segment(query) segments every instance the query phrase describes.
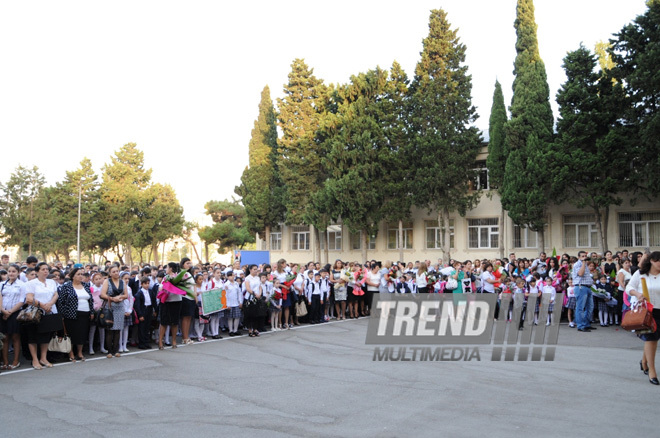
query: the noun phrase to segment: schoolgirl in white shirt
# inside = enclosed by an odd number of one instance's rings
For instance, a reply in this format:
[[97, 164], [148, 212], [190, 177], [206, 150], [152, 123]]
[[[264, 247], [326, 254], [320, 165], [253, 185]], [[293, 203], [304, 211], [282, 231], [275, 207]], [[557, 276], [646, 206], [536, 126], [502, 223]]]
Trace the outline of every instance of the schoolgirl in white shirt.
[[239, 335], [238, 328], [240, 319], [243, 300], [243, 294], [241, 290], [241, 286], [236, 282], [233, 273], [231, 271], [226, 274], [227, 278], [225, 285], [227, 305], [229, 309], [227, 317], [228, 319], [228, 324], [229, 336], [235, 336]]

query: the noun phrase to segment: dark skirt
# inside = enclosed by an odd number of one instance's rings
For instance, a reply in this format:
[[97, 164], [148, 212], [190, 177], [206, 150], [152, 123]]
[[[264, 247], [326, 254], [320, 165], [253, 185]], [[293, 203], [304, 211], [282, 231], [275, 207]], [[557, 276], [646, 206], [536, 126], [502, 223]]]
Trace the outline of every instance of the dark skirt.
[[72, 345], [84, 345], [87, 339], [89, 333], [90, 319], [90, 312], [85, 312], [77, 311], [75, 320], [64, 319], [64, 323], [67, 330], [67, 333], [71, 340]]
[[644, 341], [656, 341], [660, 340], [660, 309], [654, 308], [652, 315], [656, 323], [657, 327], [656, 331], [652, 333], [646, 334], [640, 334], [638, 337]]
[[347, 300], [350, 304], [351, 303], [359, 301], [359, 297], [353, 294], [353, 287], [351, 286], [347, 286]]
[[0, 332], [7, 335], [18, 334], [20, 333], [20, 325], [17, 320], [18, 311], [10, 315], [10, 317], [6, 320], [0, 318]]
[[286, 308], [291, 307], [291, 293], [289, 293], [288, 295], [287, 293], [287, 298], [282, 300], [282, 308]]
[[181, 306], [180, 316], [183, 317], [193, 317], [195, 316], [197, 311], [197, 307], [195, 301], [183, 297]]
[[182, 302], [184, 301], [174, 301], [170, 302], [161, 303], [160, 308], [160, 321], [161, 325], [166, 326], [178, 326], [181, 312]]
[[25, 336], [28, 344], [48, 344], [52, 338], [53, 332], [40, 332], [38, 324], [23, 324], [25, 332]]

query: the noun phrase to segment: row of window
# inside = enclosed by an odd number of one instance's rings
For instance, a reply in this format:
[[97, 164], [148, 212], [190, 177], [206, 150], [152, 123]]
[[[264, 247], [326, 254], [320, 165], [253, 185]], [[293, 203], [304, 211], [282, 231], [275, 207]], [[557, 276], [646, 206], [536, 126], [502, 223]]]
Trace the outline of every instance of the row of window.
[[[653, 247], [660, 246], [660, 211], [649, 213], [619, 213], [619, 247]], [[563, 246], [567, 248], [594, 248], [599, 246], [594, 214], [581, 214], [564, 216], [563, 227]], [[499, 230], [498, 218], [483, 218], [481, 219], [467, 219], [468, 227], [468, 249], [498, 248]], [[400, 243], [398, 224], [388, 224], [387, 235], [387, 250], [413, 249], [413, 222], [403, 223], [403, 238]], [[538, 233], [516, 225], [513, 230], [513, 248], [538, 248]], [[439, 226], [438, 221], [425, 220], [426, 249], [440, 249], [444, 240], [444, 228]], [[309, 226], [292, 226], [291, 231], [291, 250], [310, 250], [310, 237]], [[342, 250], [342, 241], [343, 237], [341, 225], [332, 225], [327, 228], [327, 244], [329, 250]], [[282, 250], [282, 230], [278, 227], [271, 234], [271, 250]], [[361, 250], [361, 231], [349, 235], [351, 250]], [[450, 247], [455, 249], [454, 220], [449, 219]], [[376, 249], [376, 236], [368, 236], [368, 250]], [[321, 242], [324, 250], [326, 242]]]

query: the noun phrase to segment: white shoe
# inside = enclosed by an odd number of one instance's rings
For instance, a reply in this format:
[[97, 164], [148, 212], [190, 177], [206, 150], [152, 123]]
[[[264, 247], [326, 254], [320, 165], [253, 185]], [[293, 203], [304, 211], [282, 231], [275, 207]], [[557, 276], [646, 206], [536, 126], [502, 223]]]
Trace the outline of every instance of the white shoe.
[[571, 322], [570, 324], [569, 322], [569, 327], [574, 328], [575, 327], [575, 323]]
[[109, 351], [103, 348], [100, 349], [101, 353], [105, 354], [109, 353], [107, 352]]
[[95, 354], [94, 350], [90, 349], [89, 351], [89, 355], [94, 355]]

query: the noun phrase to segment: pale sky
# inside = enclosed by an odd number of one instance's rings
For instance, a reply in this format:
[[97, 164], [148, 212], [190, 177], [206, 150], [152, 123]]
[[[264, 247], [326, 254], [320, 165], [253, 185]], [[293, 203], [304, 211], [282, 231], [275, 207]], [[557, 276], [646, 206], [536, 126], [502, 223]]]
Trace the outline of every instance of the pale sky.
[[[506, 105], [510, 105], [515, 36], [515, 0], [375, 1], [166, 1], [3, 1], [0, 5], [0, 146], [0, 181], [5, 183], [17, 165], [38, 166], [50, 185], [60, 180], [86, 156], [93, 160], [97, 172], [124, 143], [135, 142], [145, 153], [145, 165], [153, 169], [153, 181], [172, 184], [189, 220], [202, 218], [206, 201], [231, 197], [248, 159], [248, 144], [263, 86], [269, 85], [274, 103], [281, 96], [293, 59], [302, 58], [325, 83], [347, 83], [350, 76], [379, 66], [387, 70], [396, 59], [412, 79], [428, 29], [429, 10], [442, 7], [467, 48], [467, 62], [473, 81], [473, 102], [480, 116], [475, 125], [486, 131], [496, 77], [502, 83]], [[547, 70], [551, 96], [556, 118], [555, 94], [565, 78], [561, 64], [566, 53], [576, 49], [582, 41], [591, 51], [598, 40], [606, 40], [646, 9], [644, 0], [535, 0], [540, 51]]]

